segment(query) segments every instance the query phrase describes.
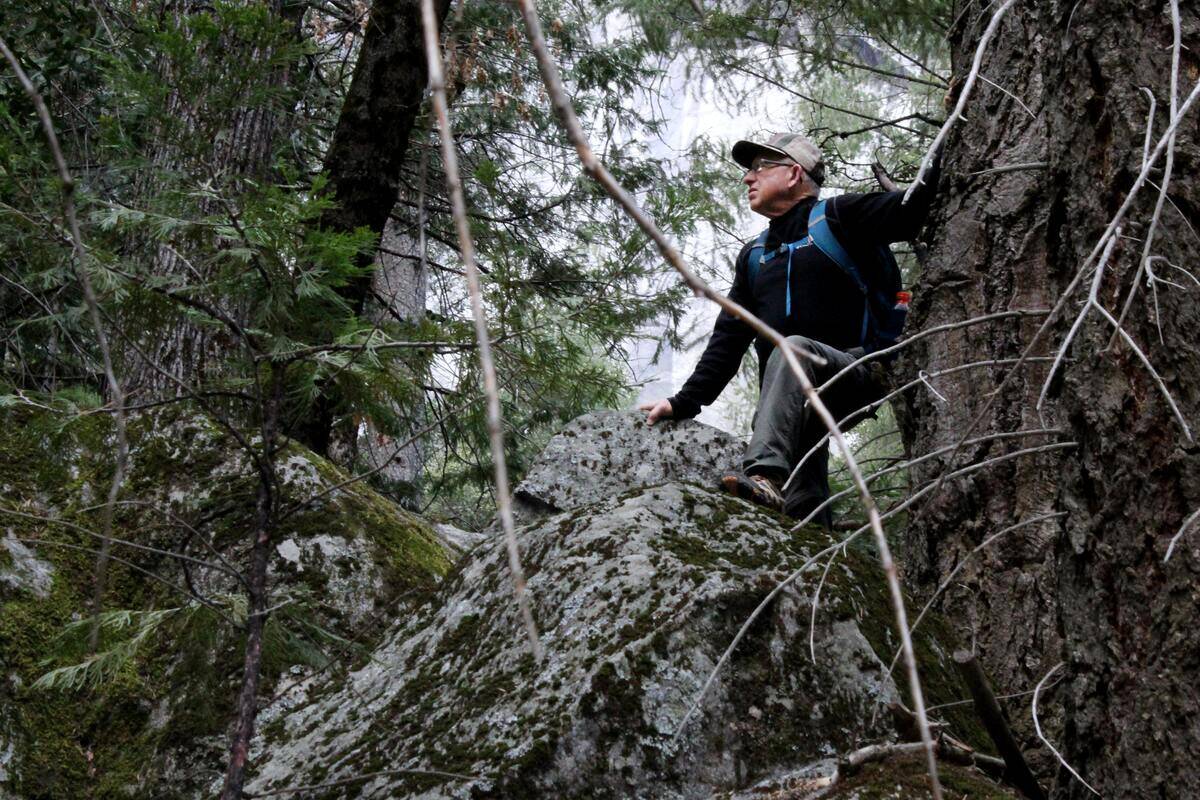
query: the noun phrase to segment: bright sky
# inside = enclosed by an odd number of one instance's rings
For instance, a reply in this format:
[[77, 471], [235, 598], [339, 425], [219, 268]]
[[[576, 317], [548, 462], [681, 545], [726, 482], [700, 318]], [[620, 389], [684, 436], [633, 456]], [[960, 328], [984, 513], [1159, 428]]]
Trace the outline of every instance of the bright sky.
[[[670, 67], [658, 108], [667, 117], [663, 141], [652, 142], [650, 149], [652, 155], [671, 161], [683, 170], [689, 145], [701, 135], [723, 141], [728, 148], [738, 139], [756, 136], [764, 132], [790, 130], [795, 124], [795, 117], [779, 115], [778, 111], [793, 108], [792, 98], [773, 86], [760, 93], [756, 109], [735, 109], [720, 101], [707, 78], [700, 85], [686, 80], [682, 60], [676, 60]], [[638, 397], [639, 402], [670, 396], [678, 390], [690, 375], [703, 350], [718, 312], [716, 304], [701, 298], [693, 298], [684, 328], [690, 332], [685, 338], [696, 343], [688, 350], [664, 355], [658, 366], [638, 376], [643, 379], [651, 378]], [[714, 286], [724, 293], [732, 279], [732, 258], [741, 242], [727, 241], [725, 234], [717, 234], [721, 240], [689, 242], [692, 252], [712, 252], [716, 261], [709, 272], [723, 277], [724, 282]], [[729, 388], [715, 404], [704, 409], [697, 419], [724, 430], [732, 430], [733, 392]], [[736, 212], [738, 224], [735, 229], [741, 239], [749, 239], [765, 227], [766, 219], [750, 212], [744, 201]], [[640, 355], [650, 356], [652, 347], [640, 348]]]

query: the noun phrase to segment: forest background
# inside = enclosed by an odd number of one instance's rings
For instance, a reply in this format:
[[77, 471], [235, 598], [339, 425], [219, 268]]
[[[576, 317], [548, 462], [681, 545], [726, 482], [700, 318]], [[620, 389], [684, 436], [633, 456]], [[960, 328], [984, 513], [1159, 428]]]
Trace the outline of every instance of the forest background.
[[[742, 236], [740, 172], [725, 155], [743, 130], [700, 131], [681, 154], [654, 147], [664, 128], [663, 96], [682, 91], [775, 128], [803, 129], [826, 149], [834, 190], [908, 183], [939, 130], [949, 131], [942, 204], [926, 238], [904, 255], [908, 282], [918, 289], [911, 331], [931, 334], [907, 347], [900, 363], [909, 393], [860, 435], [860, 461], [902, 466], [872, 487], [888, 507], [911, 587], [934, 586], [999, 523], [1037, 522], [959, 597], [963, 631], [982, 646], [1004, 684], [1026, 693], [1061, 662], [1075, 679], [1063, 713], [1072, 763], [1113, 764], [1110, 785], [1121, 786], [1149, 756], [1121, 750], [1122, 716], [1138, 704], [1109, 706], [1109, 684], [1154, 671], [1146, 690], [1196, 703], [1188, 659], [1155, 667], [1181, 646], [1173, 621], [1195, 603], [1186, 565], [1157, 564], [1197, 517], [1191, 429], [1199, 399], [1194, 330], [1195, 113], [1187, 116], [1197, 28], [1196, 12], [1171, 5], [1049, 4], [1015, 4], [700, 2], [548, 3], [537, 9], [569, 95], [601, 160], [701, 276], [723, 287]], [[281, 512], [277, 490], [281, 441], [298, 440], [408, 506], [473, 529], [492, 519], [497, 499], [482, 371], [447, 166], [428, 96], [420, 7], [414, 2], [38, 2], [0, 10], [9, 68], [0, 79], [0, 365], [4, 406], [111, 421], [114, 460], [107, 502], [92, 510], [102, 535], [87, 593], [102, 610], [112, 527], [128, 468], [125, 417], [154, 408], [208, 415], [244, 453], [257, 486], [247, 548], [252, 565], [266, 557]], [[504, 422], [506, 475], [518, 479], [552, 431], [585, 410], [631, 404], [627, 353], [648, 335], [681, 348], [691, 289], [673, 279], [650, 232], [638, 228], [595, 182], [560, 126], [515, 5], [438, 3], [448, 100]], [[1182, 597], [1183, 609], [1152, 601], [1132, 628], [1122, 610], [1128, 594]], [[269, 586], [249, 582], [247, 642], [265, 615]], [[256, 685], [247, 668], [237, 729], [248, 736]], [[1055, 442], [1005, 449], [996, 443], [1053, 434]], [[1139, 480], [1154, 488], [1154, 513], [1137, 501]], [[998, 30], [981, 72], [975, 47]], [[1097, 602], [1111, 612], [1073, 626]]]

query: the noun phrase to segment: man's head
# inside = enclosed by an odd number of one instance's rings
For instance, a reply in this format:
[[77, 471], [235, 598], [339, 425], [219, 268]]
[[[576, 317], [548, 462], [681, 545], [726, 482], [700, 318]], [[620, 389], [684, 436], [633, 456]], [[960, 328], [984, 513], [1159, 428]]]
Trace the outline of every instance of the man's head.
[[751, 209], [768, 217], [775, 217], [784, 213], [804, 197], [817, 195], [824, 178], [825, 170], [820, 151], [810, 140], [798, 134], [781, 133], [772, 135], [766, 142], [739, 141], [733, 146], [732, 155], [735, 161], [747, 170], [742, 182], [747, 184]]

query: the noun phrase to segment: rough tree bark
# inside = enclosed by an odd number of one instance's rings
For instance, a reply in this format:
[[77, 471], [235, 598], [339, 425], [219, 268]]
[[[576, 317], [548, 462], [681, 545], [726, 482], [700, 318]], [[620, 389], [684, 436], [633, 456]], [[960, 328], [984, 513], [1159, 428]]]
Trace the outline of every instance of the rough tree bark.
[[[1193, 766], [1200, 754], [1196, 581], [1200, 570], [1200, 533], [1194, 533], [1164, 566], [1166, 544], [1200, 503], [1200, 449], [1187, 442], [1153, 381], [1128, 346], [1103, 352], [1112, 331], [1094, 312], [1080, 332], [1047, 407], [1046, 424], [1080, 445], [1070, 452], [1023, 459], [947, 483], [911, 522], [906, 538], [907, 579], [919, 591], [932, 589], [970, 549], [1004, 526], [1045, 512], [1066, 511], [1067, 516], [1005, 536], [966, 569], [945, 603], [965, 642], [975, 644], [999, 694], [1027, 691], [1058, 662], [1065, 662], [1065, 678], [1054, 693], [1042, 697], [1042, 714], [1059, 722], [1056, 747], [1105, 798], [1200, 797], [1200, 774]], [[914, 329], [1009, 309], [1051, 307], [1091, 251], [1141, 169], [1149, 86], [1157, 99], [1155, 141], [1167, 126], [1172, 29], [1167, 3], [1050, 0], [1014, 6], [983, 63], [982, 74], [1024, 100], [1033, 116], [999, 90], [981, 83], [946, 151], [941, 207], [931, 225], [929, 258], [915, 292]], [[1164, 265], [1158, 268], [1182, 287], [1158, 286], [1163, 343], [1159, 341], [1153, 298], [1143, 285], [1125, 326], [1156, 366], [1194, 429], [1200, 422], [1200, 285]], [[1004, 373], [969, 371], [935, 383], [949, 405], [918, 394], [899, 410], [907, 448], [918, 454], [958, 441]], [[1152, 252], [1195, 272], [1198, 237], [1183, 218], [1200, 219], [1200, 115], [1193, 111], [1179, 133], [1170, 192]], [[900, 365], [908, 371], [939, 369], [963, 362], [1017, 357], [1042, 319], [989, 323], [922, 341]], [[1158, 190], [1147, 184], [1126, 223], [1099, 295], [1105, 306], [1118, 315], [1134, 276]], [[1046, 371], [1045, 363], [1022, 369], [989, 410], [978, 433], [1039, 426], [1035, 405]], [[956, 2], [951, 39], [955, 76], [964, 76], [992, 10], [981, 4]], [[1200, 78], [1200, 19], [1196, 4], [1181, 3], [1183, 39], [1180, 99]], [[1090, 279], [1060, 316], [1036, 354], [1052, 356], [1078, 312]], [[1007, 706], [1026, 748], [1034, 744], [1027, 696]], [[1088, 790], [1059, 769], [1054, 798], [1090, 797]], [[968, 176], [982, 169], [1042, 161], [1047, 168]], [[958, 465], [1002, 452], [995, 443], [959, 455]], [[914, 470], [914, 483], [935, 478], [938, 464]], [[1045, 753], [1040, 767], [1055, 769]]]
[[[321, 227], [348, 232], [363, 227], [381, 236], [399, 192], [401, 169], [407, 156], [409, 141], [422, 104], [428, 78], [421, 34], [420, 3], [416, 0], [377, 0], [374, 4], [350, 86], [324, 163], [336, 204], [320, 221]], [[327, 390], [295, 433], [318, 453], [328, 454], [338, 399]], [[374, 278], [371, 273], [348, 287], [343, 294], [356, 313], [363, 314]], [[450, 0], [438, 0], [434, 6], [440, 27], [448, 11]]]
[[[261, 180], [267, 176], [276, 144], [288, 134], [286, 115], [261, 103], [216, 109], [204, 98], [187, 98], [173, 90], [166, 100], [167, 117], [173, 125], [181, 125], [195, 133], [201, 124], [213, 128], [213, 147], [196, 163], [193, 156], [180, 156], [170, 128], [159, 132], [150, 150], [151, 178], [140, 190], [148, 196], [161, 191], [153, 175], [173, 171], [191, 172], [199, 181], [228, 173]], [[147, 396], [180, 395], [184, 386], [197, 385], [221, 362], [222, 352], [231, 345], [223, 334], [214, 334], [178, 314], [147, 332], [139, 348], [148, 358], [130, 352], [126, 353], [124, 371], [131, 390]], [[189, 277], [193, 268], [186, 260], [189, 248], [185, 241], [175, 241], [172, 246], [159, 245], [154, 252], [151, 273], [157, 276], [182, 275]], [[191, 0], [163, 3], [158, 12], [187, 34], [189, 16], [211, 12], [209, 5]], [[231, 58], [230, 51], [249, 64], [266, 64], [274, 54], [228, 36], [221, 58]], [[271, 16], [283, 22], [297, 38], [304, 5], [286, 0], [271, 0], [268, 4]], [[263, 88], [284, 86], [293, 77], [290, 65], [273, 68], [258, 84], [246, 85], [247, 100]], [[158, 66], [161, 81], [171, 84], [174, 65], [165, 57]], [[201, 203], [203, 213], [215, 213], [220, 209], [213, 200]], [[206, 60], [213, 57], [200, 49], [200, 56]]]
[[[428, 272], [421, 256], [423, 238], [416, 232], [424, 222], [424, 215], [409, 206], [418, 204], [416, 197], [405, 197], [411, 192], [403, 191], [395, 210], [404, 209], [405, 216], [394, 213], [386, 223], [374, 266], [371, 301], [366, 304], [367, 317], [374, 321], [419, 322], [425, 318], [428, 281]], [[337, 460], [375, 472], [373, 482], [378, 491], [407, 507], [419, 507], [419, 479], [425, 463], [425, 451], [420, 438], [397, 450], [397, 438], [383, 433], [371, 418], [366, 418], [358, 429], [349, 432], [343, 442], [349, 451], [344, 458], [336, 453]], [[400, 442], [408, 440], [422, 426], [420, 420], [394, 406], [395, 413], [409, 422], [399, 435]]]

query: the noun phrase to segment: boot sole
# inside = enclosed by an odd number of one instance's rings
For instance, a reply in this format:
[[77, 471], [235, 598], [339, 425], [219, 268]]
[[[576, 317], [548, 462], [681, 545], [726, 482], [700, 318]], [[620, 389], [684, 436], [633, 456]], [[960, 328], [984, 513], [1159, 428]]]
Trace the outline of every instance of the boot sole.
[[720, 481], [723, 490], [739, 498], [775, 511], [781, 511], [781, 509], [765, 499], [757, 485], [746, 475], [739, 473], [730, 473], [722, 476]]

